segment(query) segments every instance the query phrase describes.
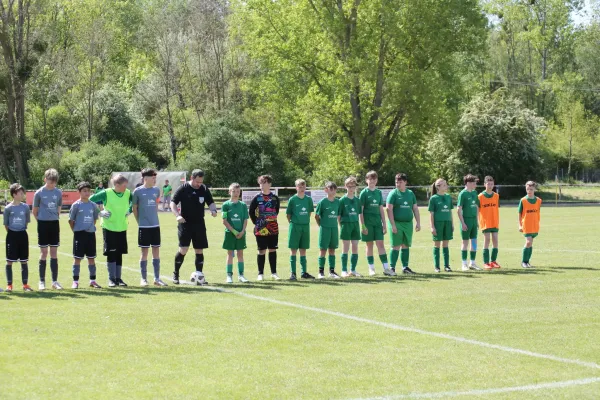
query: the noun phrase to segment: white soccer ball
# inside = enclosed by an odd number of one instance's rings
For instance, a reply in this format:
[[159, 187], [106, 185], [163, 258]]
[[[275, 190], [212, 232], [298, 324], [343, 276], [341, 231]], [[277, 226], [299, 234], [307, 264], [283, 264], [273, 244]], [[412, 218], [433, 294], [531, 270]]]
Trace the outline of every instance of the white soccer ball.
[[206, 283], [205, 278], [203, 273], [199, 271], [195, 271], [191, 274], [190, 278], [190, 282], [195, 285], [199, 285], [200, 286], [205, 284]]

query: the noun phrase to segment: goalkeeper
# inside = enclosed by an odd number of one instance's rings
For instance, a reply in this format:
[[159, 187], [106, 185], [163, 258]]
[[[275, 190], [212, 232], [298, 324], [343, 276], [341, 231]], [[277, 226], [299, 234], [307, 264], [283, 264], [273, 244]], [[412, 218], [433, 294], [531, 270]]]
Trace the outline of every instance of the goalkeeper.
[[109, 278], [108, 287], [122, 286], [126, 288], [127, 284], [122, 279], [122, 255], [128, 253], [127, 237], [128, 217], [132, 211], [132, 196], [130, 191], [127, 187], [128, 181], [126, 177], [121, 174], [116, 174], [112, 180], [114, 188], [110, 188], [94, 194], [90, 199], [91, 202], [103, 204], [103, 209], [99, 214], [103, 219], [102, 223], [104, 244], [104, 249], [103, 253], [107, 258], [107, 263]]

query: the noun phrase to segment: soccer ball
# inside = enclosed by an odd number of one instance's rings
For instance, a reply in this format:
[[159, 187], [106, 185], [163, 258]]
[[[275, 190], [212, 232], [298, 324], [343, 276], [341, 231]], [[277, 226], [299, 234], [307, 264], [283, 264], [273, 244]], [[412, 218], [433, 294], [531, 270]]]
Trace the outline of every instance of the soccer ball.
[[206, 283], [205, 278], [203, 273], [199, 271], [195, 271], [191, 274], [190, 279], [190, 281], [192, 284], [200, 286], [205, 284]]

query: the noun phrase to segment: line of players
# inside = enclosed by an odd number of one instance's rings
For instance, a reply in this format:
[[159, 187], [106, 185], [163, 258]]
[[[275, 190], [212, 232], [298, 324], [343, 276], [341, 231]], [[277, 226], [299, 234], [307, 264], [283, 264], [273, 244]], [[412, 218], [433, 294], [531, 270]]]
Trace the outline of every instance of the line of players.
[[[377, 172], [371, 171], [366, 176], [367, 187], [356, 197], [357, 181], [353, 176], [345, 180], [346, 194], [340, 199], [336, 198], [337, 186], [332, 182], [327, 182], [324, 189], [327, 196], [319, 202], [315, 211], [312, 199], [306, 195], [306, 181], [296, 180], [297, 193], [289, 199], [286, 213], [289, 224], [288, 246], [290, 250], [290, 280], [297, 280], [297, 254], [300, 253], [301, 279], [315, 279], [308, 272], [306, 252], [310, 247], [310, 222], [313, 211], [319, 228], [319, 279], [325, 278], [326, 254], [330, 278], [338, 279], [335, 252], [342, 240], [341, 277], [362, 276], [357, 272], [359, 240], [365, 242], [369, 275], [375, 275], [374, 250], [376, 246], [385, 276], [396, 276], [396, 266], [400, 259], [403, 274], [414, 274], [409, 265], [413, 231], [421, 230], [420, 217], [415, 194], [407, 187], [407, 175], [400, 173], [395, 178], [396, 187], [385, 200], [377, 186]], [[82, 182], [77, 187], [81, 197], [72, 206], [69, 213], [69, 223], [73, 233], [73, 289], [78, 289], [81, 259], [88, 259], [90, 287], [101, 288], [96, 279], [96, 220], [102, 217], [103, 253], [107, 258], [108, 287], [128, 286], [122, 279], [123, 255], [128, 253], [127, 232], [129, 215], [133, 213], [138, 223], [138, 245], [141, 250], [140, 266], [141, 286], [148, 286], [147, 273], [148, 256], [151, 248], [155, 286], [168, 286], [160, 279], [160, 253], [161, 239], [158, 211], [161, 190], [156, 186], [156, 169], [143, 169], [142, 174], [143, 184], [130, 193], [126, 177], [117, 174], [113, 179], [113, 188], [98, 191], [94, 195], [90, 183]], [[279, 197], [271, 191], [272, 179], [268, 174], [258, 177], [261, 192], [254, 197], [249, 207], [240, 201], [241, 187], [236, 182], [229, 187], [230, 199], [222, 205], [222, 218], [225, 230], [222, 248], [227, 251], [227, 283], [233, 283], [233, 259], [237, 255], [238, 281], [248, 282], [244, 275], [244, 253], [248, 218], [253, 222], [257, 248], [258, 282], [263, 280], [267, 254], [272, 278], [278, 281], [277, 266]], [[478, 195], [475, 191], [477, 177], [468, 174], [464, 178], [465, 188], [459, 195], [457, 204], [462, 238], [462, 270], [481, 269], [475, 264], [478, 228], [482, 229], [485, 239], [483, 255], [485, 269], [501, 268], [498, 263], [499, 197], [494, 191], [493, 177], [485, 177], [485, 191]], [[191, 244], [195, 253], [195, 271], [190, 278], [193, 283], [207, 284], [203, 274], [204, 251], [208, 246], [204, 216], [206, 205], [213, 217], [217, 217], [217, 209], [210, 190], [203, 184], [204, 174], [203, 170], [193, 170], [190, 181], [178, 187], [169, 205], [178, 223], [179, 248], [174, 261], [173, 283], [179, 284], [181, 267]], [[59, 216], [62, 203], [62, 192], [57, 188], [58, 172], [52, 168], [45, 172], [45, 185], [35, 193], [32, 213], [38, 222], [39, 270], [39, 290], [45, 290], [46, 264], [49, 252], [53, 290], [63, 289], [58, 280], [58, 248], [60, 244]], [[7, 292], [13, 290], [12, 264], [19, 261], [24, 291], [33, 291], [28, 282], [29, 243], [26, 229], [30, 219], [30, 209], [25, 203], [25, 190], [17, 183], [9, 187], [13, 201], [5, 208]], [[453, 237], [452, 198], [447, 194], [448, 185], [442, 178], [433, 183], [429, 207], [435, 272], [440, 272], [440, 249], [443, 253], [444, 271], [450, 272], [448, 243]], [[527, 195], [519, 203], [519, 229], [526, 238], [522, 261], [522, 268], [531, 268], [532, 243], [539, 231], [541, 199], [534, 195], [536, 184], [530, 181], [526, 185]], [[392, 249], [389, 263], [383, 241], [388, 230]], [[490, 241], [493, 247], [490, 255]]]

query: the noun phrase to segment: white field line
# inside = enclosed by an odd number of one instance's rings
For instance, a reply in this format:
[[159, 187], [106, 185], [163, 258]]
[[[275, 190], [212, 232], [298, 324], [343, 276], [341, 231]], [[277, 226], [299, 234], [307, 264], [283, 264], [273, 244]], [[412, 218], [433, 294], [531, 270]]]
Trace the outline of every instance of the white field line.
[[407, 399], [427, 399], [446, 398], [464, 396], [477, 396], [495, 394], [522, 392], [549, 389], [558, 389], [576, 386], [586, 385], [600, 382], [600, 377], [594, 377], [592, 378], [586, 378], [575, 380], [553, 382], [501, 388], [479, 389], [475, 389], [463, 391], [455, 391], [424, 393], [415, 393], [358, 399], [356, 400], [384, 400]]
[[[588, 250], [561, 249], [549, 249], [545, 248], [535, 247], [534, 253], [569, 253], [592, 254], [600, 254], [600, 251]], [[509, 248], [499, 247], [499, 252], [507, 251], [518, 252], [522, 252], [523, 248]], [[418, 246], [412, 246], [412, 248], [429, 249], [434, 247], [432, 246], [424, 246], [420, 245]], [[477, 253], [483, 251], [483, 247], [481, 243], [478, 243]]]

